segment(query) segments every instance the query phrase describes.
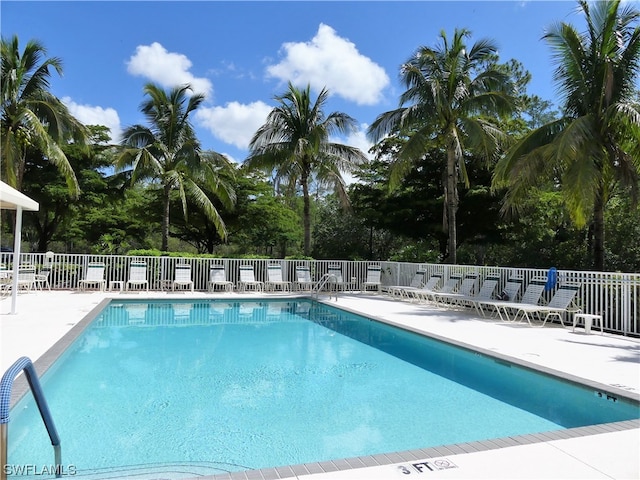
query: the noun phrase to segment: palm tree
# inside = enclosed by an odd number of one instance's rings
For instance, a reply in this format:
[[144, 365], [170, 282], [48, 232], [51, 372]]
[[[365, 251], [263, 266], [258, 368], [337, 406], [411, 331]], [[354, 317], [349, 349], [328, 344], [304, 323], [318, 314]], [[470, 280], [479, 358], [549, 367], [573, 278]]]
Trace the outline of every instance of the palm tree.
[[62, 75], [62, 64], [59, 58], [46, 58], [46, 49], [37, 41], [29, 41], [21, 54], [19, 47], [18, 36], [13, 36], [10, 40], [3, 38], [1, 42], [1, 71], [0, 86], [2, 98], [1, 109], [1, 143], [0, 147], [3, 179], [12, 186], [20, 190], [25, 170], [29, 148], [33, 148], [42, 153], [63, 175], [71, 193], [76, 197], [79, 193], [79, 186], [71, 165], [59, 145], [71, 139], [77, 144], [84, 143], [86, 132], [85, 127], [72, 116], [62, 102], [48, 91], [50, 85], [51, 69]]
[[554, 24], [543, 37], [551, 45], [557, 65], [554, 76], [563, 100], [563, 117], [544, 125], [530, 133], [517, 143], [497, 165], [494, 178], [494, 187], [509, 186], [504, 209], [516, 209], [530, 189], [550, 179], [561, 186], [565, 204], [575, 225], [581, 227], [592, 222], [594, 269], [604, 270], [604, 209], [617, 184], [629, 187], [634, 198], [637, 194], [640, 163], [640, 106], [635, 98], [637, 81], [640, 70], [640, 28], [637, 24], [640, 14], [629, 4], [621, 4], [620, 0], [593, 2], [582, 1], [578, 2], [586, 21], [586, 32], [580, 33], [571, 25], [564, 23]]
[[117, 170], [131, 169], [131, 183], [146, 180], [158, 181], [162, 187], [163, 210], [162, 223], [162, 250], [167, 252], [170, 221], [169, 215], [172, 191], [177, 191], [181, 200], [185, 217], [187, 217], [187, 196], [203, 211], [208, 219], [212, 222], [221, 238], [226, 239], [227, 233], [226, 227], [219, 213], [201, 186], [212, 192], [226, 206], [231, 206], [235, 201], [235, 195], [231, 187], [223, 181], [219, 170], [232, 171], [231, 167], [225, 157], [214, 152], [201, 152], [201, 148], [189, 119], [190, 113], [197, 109], [204, 99], [204, 95], [196, 94], [189, 96], [190, 86], [186, 85], [174, 88], [168, 92], [153, 84], [146, 84], [143, 90], [148, 97], [141, 105], [141, 110], [151, 126], [134, 125], [124, 131], [122, 144], [124, 148], [115, 161]]
[[344, 113], [334, 111], [325, 117], [323, 109], [330, 93], [323, 88], [315, 102], [312, 102], [309, 84], [303, 91], [289, 83], [287, 92], [274, 98], [281, 103], [271, 111], [264, 125], [259, 128], [250, 142], [250, 154], [244, 163], [249, 167], [270, 173], [275, 172], [275, 180], [288, 180], [291, 185], [300, 185], [303, 193], [304, 255], [310, 255], [311, 229], [309, 185], [314, 178], [318, 183], [331, 185], [344, 205], [348, 205], [348, 198], [344, 181], [340, 172], [353, 172], [357, 166], [367, 161], [366, 157], [358, 148], [332, 142], [330, 138], [332, 134], [347, 133], [355, 129], [355, 120]]
[[457, 231], [456, 216], [458, 208], [458, 184], [460, 180], [468, 187], [469, 183], [465, 166], [464, 153], [471, 150], [487, 159], [494, 157], [504, 136], [491, 117], [505, 114], [513, 110], [515, 102], [511, 93], [512, 87], [509, 76], [495, 67], [497, 48], [491, 40], [482, 39], [468, 48], [464, 40], [471, 35], [467, 29], [456, 29], [450, 44], [444, 31], [440, 33], [441, 45], [434, 48], [421, 46], [401, 68], [401, 80], [407, 90], [400, 96], [398, 109], [381, 114], [369, 128], [369, 136], [375, 143], [388, 134], [394, 134], [408, 138], [399, 151], [393, 165], [391, 182], [392, 186], [426, 153], [435, 146], [446, 151], [446, 178], [444, 182], [444, 227], [448, 233], [448, 263], [457, 263]]

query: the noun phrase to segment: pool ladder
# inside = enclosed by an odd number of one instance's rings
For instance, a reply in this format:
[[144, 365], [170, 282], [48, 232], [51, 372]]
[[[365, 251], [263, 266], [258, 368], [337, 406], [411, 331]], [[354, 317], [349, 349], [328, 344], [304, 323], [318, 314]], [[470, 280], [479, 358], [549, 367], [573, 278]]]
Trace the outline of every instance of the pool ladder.
[[30, 387], [51, 441], [54, 450], [55, 466], [55, 474], [56, 478], [60, 478], [62, 474], [61, 453], [61, 449], [60, 440], [43, 393], [38, 377], [31, 361], [28, 357], [21, 357], [5, 372], [0, 383], [0, 445], [0, 480], [6, 480], [8, 474], [11, 470], [8, 466], [8, 433], [9, 413], [12, 387], [15, 379], [23, 370]]
[[[318, 298], [319, 292], [326, 286], [330, 283], [337, 283], [337, 278], [335, 274], [326, 273], [318, 281], [315, 286], [313, 290], [316, 298]], [[338, 297], [337, 294], [337, 287], [335, 293], [335, 300], [337, 301]], [[329, 300], [331, 300], [331, 289], [329, 289]]]

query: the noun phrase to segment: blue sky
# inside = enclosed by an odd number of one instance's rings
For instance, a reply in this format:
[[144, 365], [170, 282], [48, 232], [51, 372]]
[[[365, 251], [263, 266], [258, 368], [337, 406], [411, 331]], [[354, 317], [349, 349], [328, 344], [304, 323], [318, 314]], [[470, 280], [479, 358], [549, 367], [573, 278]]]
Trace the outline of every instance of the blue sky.
[[547, 28], [559, 20], [581, 25], [575, 1], [415, 1], [407, 2], [361, 1], [351, 2], [331, 1], [317, 2], [119, 1], [38, 2], [1, 0], [0, 25], [3, 38], [18, 35], [21, 46], [36, 38], [47, 48], [48, 56], [62, 58], [65, 75], [53, 78], [51, 91], [68, 105], [73, 114], [86, 124], [107, 124], [115, 138], [124, 127], [145, 122], [139, 110], [145, 84], [152, 81], [166, 88], [187, 82], [208, 97], [193, 119], [202, 145], [240, 162], [246, 157], [248, 141], [275, 104], [273, 96], [285, 92], [288, 80], [302, 87], [309, 83], [316, 94], [325, 85], [331, 93], [326, 112], [341, 111], [355, 118], [360, 128], [351, 137], [339, 140], [367, 150], [366, 129], [379, 114], [397, 107], [402, 88], [398, 81], [399, 66], [421, 45], [435, 46], [441, 29], [450, 37], [456, 27], [472, 30], [471, 42], [489, 36], [499, 45], [501, 61], [517, 58], [534, 75], [528, 91], [552, 102], [557, 100], [552, 80], [553, 65], [550, 48], [541, 38]]

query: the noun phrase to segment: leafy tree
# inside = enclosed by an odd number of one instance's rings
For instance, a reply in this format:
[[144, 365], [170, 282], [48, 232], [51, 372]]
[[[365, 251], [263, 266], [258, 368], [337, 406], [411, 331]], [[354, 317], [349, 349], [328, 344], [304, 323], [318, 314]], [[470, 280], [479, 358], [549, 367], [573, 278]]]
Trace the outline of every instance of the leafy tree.
[[26, 167], [28, 152], [45, 159], [61, 172], [71, 193], [77, 196], [80, 190], [75, 174], [61, 146], [71, 138], [77, 146], [84, 142], [85, 129], [69, 112], [62, 102], [48, 91], [51, 69], [62, 75], [62, 61], [57, 57], [46, 58], [46, 49], [38, 42], [34, 40], [28, 42], [23, 52], [20, 52], [18, 37], [14, 36], [10, 39], [1, 38], [1, 66], [0, 89], [2, 97], [0, 134], [1, 138], [0, 155], [3, 179], [9, 184], [21, 191]]
[[229, 170], [229, 162], [225, 157], [214, 152], [203, 154], [193, 128], [189, 120], [189, 115], [198, 108], [204, 99], [203, 95], [196, 94], [189, 96], [190, 85], [177, 87], [167, 92], [153, 84], [148, 84], [143, 88], [148, 98], [141, 104], [141, 110], [151, 126], [134, 125], [124, 131], [122, 144], [124, 148], [116, 161], [116, 168], [120, 170], [131, 167], [132, 171], [131, 182], [146, 180], [157, 180], [162, 187], [162, 250], [167, 252], [169, 235], [171, 191], [176, 190], [182, 203], [184, 216], [187, 217], [187, 197], [204, 212], [222, 238], [226, 238], [227, 233], [225, 224], [218, 211], [203, 189], [204, 186], [226, 205], [234, 202], [234, 193], [228, 189], [228, 184], [220, 180], [220, 170]]
[[398, 154], [391, 179], [395, 184], [420, 157], [435, 146], [446, 150], [446, 178], [444, 190], [445, 224], [448, 234], [448, 262], [457, 263], [457, 223], [456, 216], [459, 206], [458, 183], [460, 179], [468, 187], [469, 181], [464, 160], [464, 152], [470, 150], [487, 159], [493, 158], [504, 135], [497, 127], [491, 116], [499, 116], [512, 111], [514, 107], [511, 83], [508, 75], [496, 68], [492, 62], [498, 49], [491, 40], [480, 40], [468, 48], [464, 40], [471, 35], [467, 29], [456, 29], [451, 44], [445, 33], [441, 31], [441, 45], [434, 48], [423, 46], [401, 67], [401, 80], [407, 89], [400, 97], [400, 108], [379, 115], [369, 129], [369, 135], [376, 142], [389, 133], [408, 137]]
[[[297, 214], [283, 203], [281, 198], [274, 197], [271, 191], [266, 195], [261, 195], [250, 201], [246, 209], [239, 217], [239, 224], [244, 225], [243, 229], [239, 231], [235, 238], [238, 243], [245, 245], [245, 251], [249, 246], [255, 253], [273, 256], [275, 251], [277, 257], [285, 258], [288, 253], [300, 253], [296, 249], [301, 243], [303, 233], [300, 227], [300, 219]], [[293, 248], [294, 252], [287, 251]]]
[[259, 128], [250, 143], [250, 154], [245, 163], [249, 168], [261, 170], [268, 173], [275, 172], [276, 181], [287, 179], [290, 185], [300, 185], [303, 194], [304, 254], [309, 256], [311, 245], [311, 223], [309, 185], [313, 178], [319, 183], [332, 185], [344, 204], [348, 204], [348, 198], [341, 172], [353, 172], [358, 164], [366, 163], [366, 157], [359, 149], [331, 141], [330, 135], [348, 132], [355, 128], [355, 120], [344, 113], [333, 112], [326, 116], [323, 110], [329, 95], [327, 89], [322, 89], [315, 102], [312, 101], [309, 85], [303, 91], [289, 83], [288, 90], [284, 94], [274, 97], [280, 104], [271, 111], [265, 124]]
[[355, 216], [353, 212], [341, 212], [341, 207], [336, 197], [331, 195], [323, 198], [317, 206], [317, 225], [313, 232], [314, 244], [312, 256], [317, 259], [355, 259], [360, 260], [368, 257], [367, 253], [368, 247], [369, 229], [361, 218]]
[[[394, 137], [389, 137], [374, 147], [376, 159], [360, 178], [361, 182], [353, 186], [352, 198], [355, 212], [363, 216], [374, 226], [388, 230], [407, 239], [420, 241], [419, 252], [434, 249], [437, 257], [444, 258], [447, 252], [447, 236], [442, 230], [443, 187], [446, 165], [443, 158], [446, 154], [435, 147], [422, 156], [403, 177], [396, 188], [389, 190], [388, 179], [394, 169], [393, 158], [404, 142]], [[459, 188], [459, 204], [457, 232], [458, 247], [465, 246], [466, 255], [462, 263], [484, 263], [483, 252], [489, 244], [502, 241], [502, 220], [500, 216], [500, 200], [490, 192], [491, 173], [481, 160], [468, 154], [464, 156], [470, 186]]]
[[354, 185], [350, 185], [350, 196], [353, 200], [353, 211], [341, 212], [341, 207], [337, 198], [333, 195], [323, 196], [316, 206], [316, 227], [313, 232], [314, 244], [312, 256], [318, 259], [381, 260], [388, 260], [394, 253], [398, 249], [411, 240], [382, 227], [374, 221], [371, 221], [370, 212], [363, 213], [368, 209], [368, 205], [360, 205], [362, 196], [354, 190]]
[[623, 193], [615, 196], [609, 203], [606, 214], [607, 229], [609, 234], [606, 246], [608, 263], [611, 270], [626, 272], [640, 272], [640, 244], [637, 240], [640, 236], [640, 207], [637, 203], [633, 203], [631, 198]]
[[572, 224], [562, 205], [562, 194], [548, 185], [538, 190], [532, 190], [526, 202], [522, 205], [520, 215], [506, 219], [500, 226], [504, 241], [487, 245], [485, 253], [485, 263], [497, 265], [538, 268], [548, 268], [552, 266], [563, 269], [585, 269], [588, 257], [588, 241], [584, 231], [577, 230]]
[[[49, 242], [53, 240], [61, 229], [65, 229], [65, 234], [70, 235], [74, 219], [91, 207], [100, 203], [108, 188], [108, 184], [101, 170], [109, 165], [110, 159], [102, 153], [109, 149], [105, 142], [109, 139], [106, 127], [88, 126], [89, 148], [71, 142], [62, 148], [75, 174], [81, 192], [78, 197], [71, 194], [68, 189], [62, 173], [37, 151], [28, 151], [23, 187], [24, 193], [39, 202], [39, 211], [25, 218], [25, 228], [34, 231], [34, 239], [37, 244], [36, 251], [47, 251]], [[81, 231], [75, 233], [81, 236]]]
[[628, 186], [634, 198], [637, 194], [637, 180], [640, 170], [640, 107], [636, 99], [636, 84], [640, 70], [640, 26], [636, 25], [640, 15], [633, 5], [614, 0], [597, 2], [580, 1], [579, 5], [585, 17], [587, 29], [583, 35], [566, 22], [553, 25], [544, 36], [553, 49], [556, 63], [555, 78], [563, 98], [563, 116], [536, 129], [520, 140], [496, 166], [494, 186], [509, 186], [504, 209], [517, 210], [526, 199], [531, 189], [549, 180], [561, 184], [564, 203], [575, 225], [582, 228], [590, 220], [593, 226], [593, 268], [603, 270], [605, 266], [604, 232], [605, 226], [605, 208], [617, 183]]

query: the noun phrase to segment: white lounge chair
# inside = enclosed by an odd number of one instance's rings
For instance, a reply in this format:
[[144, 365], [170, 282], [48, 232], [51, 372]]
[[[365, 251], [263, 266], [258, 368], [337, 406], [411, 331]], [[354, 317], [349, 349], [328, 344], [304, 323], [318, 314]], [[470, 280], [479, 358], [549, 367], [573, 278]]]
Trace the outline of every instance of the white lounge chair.
[[331, 288], [336, 291], [342, 291], [346, 290], [347, 285], [344, 280], [342, 273], [342, 269], [340, 265], [329, 265], [327, 271], [328, 278], [327, 279], [327, 285]]
[[42, 267], [38, 273], [36, 273], [35, 278], [34, 285], [37, 290], [42, 290], [46, 287], [50, 292], [51, 288], [50, 281], [49, 279], [51, 271], [50, 267]]
[[4, 263], [0, 263], [0, 295], [10, 294], [11, 289], [11, 275]]
[[455, 304], [457, 299], [460, 299], [466, 297], [470, 297], [475, 289], [478, 282], [479, 275], [473, 271], [465, 274], [456, 292], [447, 292], [441, 291], [432, 293], [432, 297], [435, 302], [440, 304], [447, 305], [453, 303]]
[[409, 286], [403, 285], [394, 285], [386, 287], [385, 289], [388, 294], [393, 297], [398, 296], [402, 296], [401, 290], [406, 289], [420, 288], [424, 283], [426, 271], [422, 270], [418, 270], [415, 274], [410, 283]]
[[172, 284], [172, 290], [175, 291], [176, 287], [180, 288], [184, 287], [188, 287], [192, 293], [194, 290], [194, 283], [192, 279], [191, 272], [191, 265], [187, 264], [178, 264], [175, 268], [175, 275], [174, 280]]
[[[547, 305], [522, 305], [518, 306], [516, 316], [521, 314], [521, 320], [526, 319], [531, 327], [533, 325], [531, 316], [535, 316], [541, 322], [539, 326], [544, 326], [551, 317], [558, 317], [564, 327], [564, 316], [570, 311], [571, 305], [575, 298], [580, 288], [580, 284], [574, 283], [566, 283], [560, 285]], [[580, 309], [577, 307], [572, 310], [579, 313]], [[545, 315], [543, 320], [541, 315]]]
[[225, 291], [230, 293], [233, 289], [233, 282], [227, 280], [225, 267], [220, 264], [215, 264], [210, 266], [210, 273], [208, 285], [208, 291], [211, 292], [215, 291], [217, 287], [221, 287]]
[[373, 288], [378, 293], [380, 293], [382, 285], [381, 282], [381, 266], [377, 265], [369, 265], [367, 268], [367, 276], [365, 281], [361, 283], [360, 290], [365, 293], [369, 288]]
[[412, 301], [415, 299], [419, 299], [421, 292], [428, 292], [437, 291], [438, 288], [442, 280], [443, 275], [440, 273], [433, 273], [429, 278], [421, 287], [417, 288], [411, 287], [406, 287], [397, 290], [402, 298], [406, 298]]
[[294, 289], [298, 291], [309, 291], [313, 290], [314, 282], [312, 281], [310, 269], [309, 267], [299, 265], [295, 267], [296, 275], [296, 280], [294, 283]]
[[[534, 278], [529, 283], [520, 301], [519, 302], [505, 301], [501, 303], [496, 303], [495, 306], [502, 321], [516, 321], [520, 313], [522, 307], [529, 307], [533, 305], [537, 305], [543, 293], [546, 282], [546, 278]], [[513, 316], [511, 318], [510, 312]]]
[[265, 289], [268, 291], [275, 291], [279, 289], [284, 292], [291, 290], [291, 282], [287, 281], [283, 279], [282, 268], [281, 264], [272, 264], [267, 266], [267, 277], [268, 279], [265, 283]]
[[240, 277], [238, 284], [238, 291], [243, 292], [252, 289], [255, 291], [264, 291], [264, 283], [255, 279], [254, 267], [250, 265], [243, 265], [239, 267]]
[[[33, 287], [35, 282], [34, 277], [31, 277], [33, 270], [33, 275], [35, 275], [35, 267], [23, 265], [19, 267], [18, 280], [18, 290], [23, 289], [29, 291]], [[8, 269], [5, 264], [0, 264], [0, 291], [1, 295], [9, 295], [13, 288], [13, 271]]]
[[488, 275], [484, 280], [477, 294], [465, 297], [457, 297], [454, 302], [457, 305], [473, 307], [478, 315], [482, 315], [479, 305], [480, 302], [485, 301], [490, 301], [493, 297], [495, 291], [498, 285], [500, 278], [498, 275]]
[[81, 291], [85, 290], [88, 286], [96, 285], [100, 291], [104, 291], [106, 289], [105, 270], [105, 264], [98, 262], [90, 262], [87, 266], [84, 279], [79, 280], [78, 284]]
[[453, 293], [457, 290], [460, 283], [462, 279], [462, 276], [458, 274], [451, 274], [447, 280], [444, 283], [441, 289], [437, 290], [430, 290], [426, 288], [420, 289], [412, 293], [418, 300], [429, 301], [435, 302], [435, 294]]
[[148, 292], [149, 288], [149, 284], [147, 278], [147, 264], [148, 263], [144, 262], [135, 261], [131, 263], [129, 273], [129, 279], [127, 280], [125, 290], [129, 290], [134, 287], [142, 288], [143, 286]]
[[34, 290], [36, 286], [36, 270], [35, 266], [31, 265], [19, 265], [17, 285], [18, 290], [25, 290], [29, 293], [33, 287]]
[[506, 283], [504, 290], [499, 294], [505, 297], [505, 299], [478, 299], [475, 303], [476, 310], [483, 316], [486, 316], [485, 309], [488, 308], [492, 310], [492, 315], [500, 316], [499, 307], [505, 303], [505, 301], [510, 301], [514, 302], [518, 299], [523, 282], [522, 277], [511, 277]]

